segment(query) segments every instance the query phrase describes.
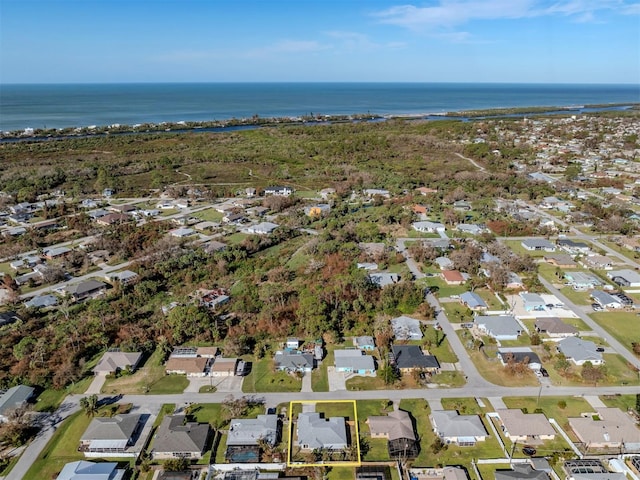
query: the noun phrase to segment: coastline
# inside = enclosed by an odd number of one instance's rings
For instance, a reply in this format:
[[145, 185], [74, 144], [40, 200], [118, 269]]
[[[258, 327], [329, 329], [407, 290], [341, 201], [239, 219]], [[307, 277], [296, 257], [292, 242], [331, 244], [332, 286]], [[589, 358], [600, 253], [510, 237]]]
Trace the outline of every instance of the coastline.
[[440, 121], [444, 120], [461, 121], [502, 118], [522, 118], [528, 116], [547, 116], [610, 112], [620, 112], [640, 110], [640, 103], [602, 103], [589, 105], [509, 107], [500, 107], [477, 110], [461, 110], [446, 112], [395, 114], [364, 113], [347, 115], [306, 115], [295, 117], [260, 117], [256, 115], [247, 118], [205, 121], [147, 123], [132, 125], [79, 126], [62, 128], [17, 130], [0, 132], [0, 143], [73, 139], [112, 135], [133, 135], [138, 134], [223, 132], [248, 130], [266, 127], [285, 126], [305, 126], [353, 123], [371, 123], [395, 120], [406, 120], [410, 121], [427, 120]]

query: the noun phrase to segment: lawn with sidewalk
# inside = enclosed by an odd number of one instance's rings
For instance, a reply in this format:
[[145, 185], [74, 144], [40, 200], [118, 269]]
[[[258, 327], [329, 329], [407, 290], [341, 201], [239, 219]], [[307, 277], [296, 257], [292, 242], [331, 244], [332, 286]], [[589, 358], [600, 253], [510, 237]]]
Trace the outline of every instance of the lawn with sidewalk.
[[273, 358], [264, 358], [257, 361], [253, 364], [251, 372], [246, 376], [243, 382], [242, 389], [243, 393], [272, 392], [301, 392], [302, 381], [297, 376], [281, 371], [274, 371]]

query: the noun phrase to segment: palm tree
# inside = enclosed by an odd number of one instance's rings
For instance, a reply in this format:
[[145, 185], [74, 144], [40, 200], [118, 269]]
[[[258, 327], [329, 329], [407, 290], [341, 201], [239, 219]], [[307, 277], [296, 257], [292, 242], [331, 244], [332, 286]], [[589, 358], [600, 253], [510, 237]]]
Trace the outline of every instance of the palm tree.
[[94, 417], [98, 410], [98, 398], [96, 394], [94, 394], [87, 397], [80, 398], [80, 405], [84, 410], [88, 417]]

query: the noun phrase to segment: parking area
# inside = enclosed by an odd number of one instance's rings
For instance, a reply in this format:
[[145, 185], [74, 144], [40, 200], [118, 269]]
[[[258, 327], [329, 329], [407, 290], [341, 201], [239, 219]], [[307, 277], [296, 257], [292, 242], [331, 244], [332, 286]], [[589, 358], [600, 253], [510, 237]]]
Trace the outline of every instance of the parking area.
[[327, 368], [329, 387], [329, 391], [333, 391], [346, 390], [346, 377], [344, 373], [340, 372], [336, 372], [336, 368], [332, 366], [328, 366]]
[[218, 392], [242, 393], [242, 384], [244, 377], [238, 376], [231, 376], [229, 377], [193, 377], [189, 378], [189, 384], [184, 392], [187, 393], [198, 393], [202, 387], [214, 386]]

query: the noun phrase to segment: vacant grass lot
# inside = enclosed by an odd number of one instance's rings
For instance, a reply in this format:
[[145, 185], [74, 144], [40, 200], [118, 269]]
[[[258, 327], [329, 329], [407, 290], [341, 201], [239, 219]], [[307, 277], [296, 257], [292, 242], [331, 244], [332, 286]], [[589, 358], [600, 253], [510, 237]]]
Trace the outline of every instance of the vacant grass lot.
[[223, 213], [216, 211], [213, 207], [208, 209], [202, 210], [194, 213], [191, 215], [204, 221], [221, 222], [224, 215]]
[[273, 363], [273, 359], [269, 358], [264, 358], [254, 362], [251, 372], [244, 378], [242, 390], [246, 393], [267, 392], [299, 392], [302, 384], [301, 380], [288, 373], [279, 371], [274, 371]]
[[163, 360], [163, 355], [160, 350], [156, 350], [147, 360], [144, 365], [133, 374], [111, 379], [107, 379], [102, 389], [102, 393], [145, 394], [165, 394], [182, 393], [189, 383], [185, 375], [166, 375]]
[[360, 438], [366, 443], [366, 447], [361, 446], [364, 454], [362, 460], [367, 461], [390, 461], [387, 445], [387, 440], [380, 438], [371, 438], [369, 428], [366, 420], [371, 416], [380, 416], [385, 415], [392, 411], [392, 407], [388, 400], [358, 400], [356, 404], [357, 406], [358, 419]]
[[610, 333], [629, 350], [632, 351], [632, 342], [640, 342], [640, 317], [634, 312], [598, 312], [590, 315], [595, 321]]
[[618, 408], [624, 411], [631, 409], [635, 409], [637, 400], [636, 395], [629, 394], [631, 395], [604, 395], [600, 397], [603, 402], [609, 407]]

